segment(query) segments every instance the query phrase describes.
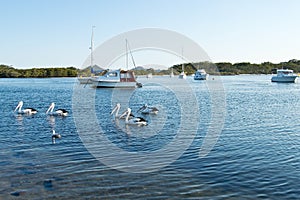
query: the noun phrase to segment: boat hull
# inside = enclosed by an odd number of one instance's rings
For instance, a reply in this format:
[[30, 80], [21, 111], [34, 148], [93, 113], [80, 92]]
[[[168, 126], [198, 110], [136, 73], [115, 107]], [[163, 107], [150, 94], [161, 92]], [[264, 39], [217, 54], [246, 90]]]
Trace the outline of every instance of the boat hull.
[[136, 82], [115, 82], [99, 81], [93, 81], [93, 86], [97, 88], [133, 88], [137, 87], [137, 86]]
[[299, 76], [289, 76], [279, 77], [275, 76], [271, 78], [271, 81], [274, 82], [289, 83], [295, 83], [297, 81], [298, 77]]
[[194, 80], [207, 80], [209, 75], [207, 74], [203, 75], [196, 75], [194, 76]]

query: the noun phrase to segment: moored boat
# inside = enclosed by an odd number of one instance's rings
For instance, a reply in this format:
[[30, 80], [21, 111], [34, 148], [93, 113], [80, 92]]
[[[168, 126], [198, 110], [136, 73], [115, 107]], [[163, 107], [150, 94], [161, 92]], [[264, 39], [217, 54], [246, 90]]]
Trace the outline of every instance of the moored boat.
[[209, 73], [208, 75], [204, 69], [199, 69], [195, 72], [194, 76], [194, 80], [207, 80], [209, 75]]
[[297, 81], [298, 75], [293, 72], [293, 70], [287, 69], [277, 69], [277, 75], [272, 77], [271, 80], [273, 82], [291, 83], [295, 83]]
[[104, 75], [90, 78], [94, 87], [103, 88], [131, 88], [140, 87], [140, 84], [136, 81], [134, 73], [132, 70], [123, 70], [119, 69], [117, 70], [107, 70], [105, 74], [104, 72]]

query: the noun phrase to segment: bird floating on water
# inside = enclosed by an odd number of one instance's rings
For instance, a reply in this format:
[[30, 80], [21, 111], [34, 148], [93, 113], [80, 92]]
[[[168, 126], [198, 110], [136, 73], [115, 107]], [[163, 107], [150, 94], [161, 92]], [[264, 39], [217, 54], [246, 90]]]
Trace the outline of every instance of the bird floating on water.
[[56, 143], [56, 139], [60, 139], [61, 137], [62, 136], [54, 131], [56, 130], [53, 130], [52, 139], [52, 143], [55, 144]]
[[29, 114], [27, 115], [36, 114], [38, 111], [36, 109], [32, 108], [26, 108], [22, 110], [23, 102], [24, 101], [20, 101], [14, 111], [15, 112], [17, 111], [18, 114]]
[[140, 112], [140, 110], [142, 114], [157, 114], [159, 110], [155, 107], [151, 106], [149, 106], [146, 104], [145, 104], [136, 112]]
[[66, 116], [68, 115], [68, 111], [64, 109], [59, 109], [53, 112], [55, 105], [54, 101], [50, 106], [46, 112], [46, 114], [48, 114], [54, 116]]
[[135, 117], [131, 119], [129, 119], [129, 117], [131, 113], [131, 109], [129, 107], [125, 113], [127, 113], [127, 115], [125, 119], [125, 123], [129, 125], [136, 125], [140, 126], [142, 125], [146, 125], [148, 124], [146, 120], [144, 118], [140, 117]]
[[[119, 111], [121, 107], [120, 103], [117, 103], [115, 107], [113, 109], [111, 113], [111, 115], [113, 115], [116, 117], [114, 118], [125, 119], [127, 112], [128, 111], [123, 112], [120, 116], [119, 113]], [[129, 118], [133, 118], [135, 116], [131, 113], [129, 117]]]

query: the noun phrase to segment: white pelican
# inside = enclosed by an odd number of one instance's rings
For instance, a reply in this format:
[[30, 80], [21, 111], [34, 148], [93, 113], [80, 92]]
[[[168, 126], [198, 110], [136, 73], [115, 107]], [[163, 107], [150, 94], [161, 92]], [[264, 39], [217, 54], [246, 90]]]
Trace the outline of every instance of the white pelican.
[[141, 125], [147, 125], [147, 121], [143, 118], [139, 117], [135, 117], [131, 119], [129, 119], [129, 117], [131, 113], [131, 109], [129, 107], [126, 112], [127, 112], [127, 117], [126, 115], [125, 123], [129, 125], [136, 125], [140, 126]]
[[36, 114], [38, 111], [36, 109], [30, 108], [26, 108], [23, 110], [22, 111], [23, 101], [20, 101], [14, 111], [15, 113], [18, 109], [18, 114], [27, 114], [31, 115], [32, 114]]
[[53, 130], [52, 139], [52, 143], [55, 144], [55, 140], [58, 138], [59, 140], [61, 137], [62, 136], [54, 131], [56, 130]]
[[[115, 107], [113, 109], [111, 113], [111, 115], [115, 114], [115, 118], [124, 119], [125, 119], [125, 117], [127, 113], [127, 111], [126, 111], [120, 115], [119, 116], [119, 111], [121, 106], [120, 103], [117, 103]], [[129, 117], [129, 118], [133, 118], [135, 116], [131, 113]]]
[[51, 103], [51, 104], [47, 111], [46, 110], [46, 114], [48, 114], [54, 116], [66, 116], [68, 115], [68, 111], [64, 109], [59, 109], [54, 112], [53, 112], [55, 105], [55, 103]]
[[120, 107], [121, 107], [120, 103], [117, 103], [116, 105], [111, 112], [111, 115], [115, 114], [115, 116], [116, 118], [120, 116], [119, 113]]
[[157, 114], [159, 110], [155, 107], [148, 106], [147, 104], [144, 104], [137, 112], [141, 111], [142, 114]]

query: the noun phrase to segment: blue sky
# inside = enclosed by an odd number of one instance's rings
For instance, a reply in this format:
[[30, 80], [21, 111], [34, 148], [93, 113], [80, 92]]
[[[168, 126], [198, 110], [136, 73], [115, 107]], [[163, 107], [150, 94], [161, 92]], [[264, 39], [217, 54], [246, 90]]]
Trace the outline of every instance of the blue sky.
[[213, 62], [245, 62], [260, 63], [266, 61], [270, 61], [275, 63], [292, 59], [300, 59], [300, 28], [299, 24], [300, 18], [300, 1], [293, 0], [181, 0], [70, 0], [0, 0], [1, 10], [0, 19], [0, 63], [20, 68], [63, 66], [70, 66], [81, 67], [89, 55], [91, 27], [96, 25], [94, 41], [96, 46], [121, 33], [136, 29], [152, 27], [171, 30], [183, 34], [198, 43], [207, 53]]

